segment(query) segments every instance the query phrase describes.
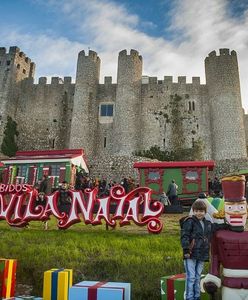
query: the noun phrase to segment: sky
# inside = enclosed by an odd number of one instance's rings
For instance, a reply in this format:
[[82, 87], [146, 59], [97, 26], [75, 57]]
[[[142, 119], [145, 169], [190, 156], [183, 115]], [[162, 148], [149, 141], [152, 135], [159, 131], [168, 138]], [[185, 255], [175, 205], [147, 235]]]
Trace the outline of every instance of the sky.
[[143, 58], [143, 75], [155, 76], [162, 80], [164, 76], [173, 76], [173, 81], [177, 82], [177, 76], [187, 76], [187, 82], [191, 82], [192, 76], [201, 76], [201, 83], [205, 83], [204, 59], [213, 49], [228, 48], [237, 52], [239, 64], [243, 108], [248, 112], [248, 0], [88, 0], [0, 0], [0, 47], [18, 46], [22, 51], [36, 63], [35, 81], [40, 77], [63, 76], [72, 76], [75, 82], [77, 56], [79, 51], [90, 49], [96, 51], [101, 59], [101, 83], [105, 76], [112, 76], [116, 83], [118, 53], [124, 49], [137, 49]]

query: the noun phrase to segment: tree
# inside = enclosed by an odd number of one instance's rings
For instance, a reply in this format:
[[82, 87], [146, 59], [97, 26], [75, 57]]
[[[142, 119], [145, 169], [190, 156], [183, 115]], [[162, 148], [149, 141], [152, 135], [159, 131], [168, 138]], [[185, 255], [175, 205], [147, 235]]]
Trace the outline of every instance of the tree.
[[153, 146], [148, 150], [144, 150], [135, 152], [134, 154], [138, 156], [150, 158], [155, 159], [157, 159], [161, 161], [185, 161], [183, 160], [189, 161], [202, 160], [203, 158], [203, 152], [204, 148], [203, 143], [201, 139], [198, 139], [194, 144], [193, 148], [179, 148], [173, 151], [164, 151], [160, 149], [161, 148], [157, 146]]
[[4, 135], [1, 147], [1, 151], [3, 154], [8, 156], [11, 157], [15, 155], [18, 149], [16, 142], [16, 138], [19, 134], [19, 132], [17, 130], [17, 124], [12, 118], [8, 116], [7, 119], [7, 123], [4, 130]]

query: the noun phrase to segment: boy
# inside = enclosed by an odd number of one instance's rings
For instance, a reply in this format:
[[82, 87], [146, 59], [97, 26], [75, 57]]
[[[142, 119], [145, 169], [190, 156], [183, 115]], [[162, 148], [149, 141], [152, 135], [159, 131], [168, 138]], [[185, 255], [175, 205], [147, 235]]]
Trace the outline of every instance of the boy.
[[210, 241], [213, 231], [213, 227], [211, 222], [206, 220], [205, 217], [207, 211], [207, 207], [203, 200], [198, 199], [192, 204], [193, 216], [191, 217], [187, 217], [183, 222], [181, 232], [181, 243], [183, 250], [184, 264], [186, 275], [186, 284], [185, 288], [186, 294], [186, 300], [200, 300], [200, 279], [202, 271], [204, 266], [204, 262], [209, 260], [209, 253]]

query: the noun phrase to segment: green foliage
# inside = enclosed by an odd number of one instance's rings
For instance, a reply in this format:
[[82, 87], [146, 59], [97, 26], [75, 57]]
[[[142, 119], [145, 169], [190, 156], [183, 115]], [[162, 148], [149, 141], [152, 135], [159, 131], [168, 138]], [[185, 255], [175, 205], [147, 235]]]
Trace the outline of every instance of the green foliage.
[[17, 283], [33, 285], [33, 294], [42, 296], [43, 272], [52, 268], [72, 268], [74, 273], [74, 283], [84, 280], [131, 282], [132, 300], [156, 300], [161, 299], [160, 292], [160, 277], [183, 272], [183, 264], [179, 233], [179, 216], [163, 216], [164, 229], [160, 235], [149, 234], [146, 227], [139, 227], [133, 225], [106, 231], [104, 225], [95, 227], [81, 223], [73, 225], [70, 229], [63, 231], [56, 229], [56, 221], [53, 217], [48, 223], [49, 231], [43, 231], [41, 222], [32, 222], [29, 228], [15, 229], [8, 226], [3, 220], [0, 224], [0, 234], [1, 238], [0, 257], [18, 258], [17, 277]]
[[161, 161], [185, 161], [183, 160], [189, 161], [202, 160], [203, 158], [203, 144], [201, 140], [200, 139], [194, 142], [194, 147], [192, 148], [178, 148], [172, 151], [161, 150], [160, 147], [156, 146], [152, 146], [149, 150], [136, 151], [134, 154], [138, 156], [145, 157], [153, 159], [157, 159]]
[[18, 135], [19, 134], [17, 130], [17, 124], [12, 118], [8, 116], [7, 119], [7, 123], [5, 127], [3, 140], [2, 143], [1, 148], [1, 152], [5, 155], [11, 157], [15, 155], [18, 149], [16, 142], [16, 138]]

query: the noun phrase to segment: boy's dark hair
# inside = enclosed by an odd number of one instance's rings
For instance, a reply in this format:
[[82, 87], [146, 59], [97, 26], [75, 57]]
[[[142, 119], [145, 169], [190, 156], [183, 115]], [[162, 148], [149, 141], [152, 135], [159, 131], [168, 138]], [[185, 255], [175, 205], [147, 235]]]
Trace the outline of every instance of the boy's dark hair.
[[200, 200], [196, 200], [192, 205], [192, 209], [193, 211], [197, 210], [201, 210], [205, 211], [206, 214], [207, 210], [207, 206], [204, 201]]

